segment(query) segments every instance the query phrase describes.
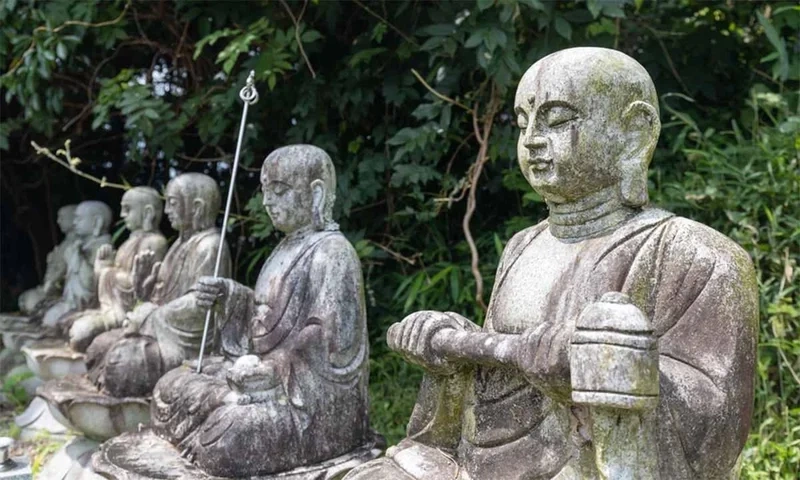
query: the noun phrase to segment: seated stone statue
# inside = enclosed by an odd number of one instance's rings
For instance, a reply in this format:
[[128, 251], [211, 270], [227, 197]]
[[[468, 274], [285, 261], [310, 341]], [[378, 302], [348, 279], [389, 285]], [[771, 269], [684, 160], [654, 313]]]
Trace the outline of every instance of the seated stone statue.
[[[324, 150], [308, 145], [282, 147], [267, 156], [262, 169], [263, 202], [275, 228], [286, 234], [264, 264], [254, 290], [228, 279], [201, 278], [195, 289], [198, 303], [209, 307], [216, 301], [221, 356], [205, 359], [202, 374], [187, 366], [170, 371], [155, 386], [151, 413], [152, 431], [122, 436], [107, 442], [93, 460], [95, 469], [111, 478], [243, 478], [280, 473], [280, 478], [300, 480], [339, 478], [329, 470], [375, 458], [375, 436], [370, 432], [368, 418], [368, 345], [362, 273], [357, 253], [332, 220], [336, 178], [332, 162]], [[145, 465], [138, 458], [158, 459]]]
[[63, 317], [71, 312], [92, 306], [96, 301], [96, 282], [94, 270], [94, 262], [98, 251], [105, 245], [111, 245], [111, 238], [109, 231], [113, 217], [112, 211], [105, 203], [98, 201], [85, 201], [78, 204], [74, 214], [73, 231], [77, 240], [69, 244], [64, 251], [66, 270], [64, 278], [64, 285], [61, 299], [49, 308], [44, 314], [42, 324], [47, 327], [55, 328]]
[[[162, 260], [167, 248], [167, 241], [158, 229], [161, 217], [163, 203], [156, 190], [148, 187], [136, 187], [127, 191], [122, 197], [120, 215], [131, 234], [115, 254], [110, 244], [103, 246], [98, 251], [94, 266], [98, 294], [99, 308], [86, 310], [73, 314], [72, 318], [62, 323], [71, 325], [69, 332], [69, 344], [75, 351], [84, 352], [94, 337], [103, 332], [122, 326], [126, 313], [132, 310], [137, 301], [146, 301], [148, 298], [137, 298], [134, 284], [136, 280], [143, 281], [143, 277], [151, 272], [140, 270], [152, 267], [151, 262]], [[147, 256], [146, 260], [142, 260], [140, 255]]]
[[58, 209], [57, 218], [57, 223], [65, 238], [48, 253], [46, 262], [47, 266], [45, 276], [42, 284], [26, 291], [21, 294], [18, 300], [19, 308], [22, 313], [30, 315], [45, 305], [49, 306], [57, 300], [62, 291], [64, 277], [66, 273], [66, 260], [64, 255], [68, 245], [77, 240], [73, 228], [75, 210], [78, 205], [67, 205]]
[[550, 218], [513, 236], [501, 258], [483, 329], [453, 312], [416, 312], [390, 328], [386, 337], [390, 347], [427, 372], [408, 427], [408, 437], [381, 458], [350, 471], [346, 480], [453, 479], [726, 479], [731, 478], [748, 433], [752, 411], [758, 308], [754, 268], [746, 253], [725, 236], [705, 226], [648, 206], [647, 171], [659, 134], [658, 96], [646, 69], [623, 53], [601, 48], [577, 48], [560, 51], [538, 61], [523, 76], [516, 92], [515, 109], [519, 124], [518, 159], [523, 175], [548, 204]]
[[[179, 231], [179, 238], [173, 243], [162, 262], [153, 262], [156, 253], [137, 255], [136, 263], [151, 264], [150, 274], [140, 285], [137, 298], [151, 298], [127, 314], [124, 327], [106, 332], [97, 336], [87, 350], [87, 364], [89, 377], [98, 388], [116, 397], [143, 397], [149, 395], [157, 380], [167, 371], [180, 365], [184, 359], [196, 357], [199, 350], [207, 307], [198, 303], [193, 287], [199, 277], [213, 274], [219, 244], [221, 238], [219, 230], [215, 225], [221, 202], [219, 187], [211, 177], [197, 173], [185, 173], [171, 180], [167, 186], [165, 212], [174, 230]], [[229, 250], [225, 244], [220, 271], [220, 276], [229, 276], [231, 268]], [[147, 270], [140, 265], [139, 270]]]

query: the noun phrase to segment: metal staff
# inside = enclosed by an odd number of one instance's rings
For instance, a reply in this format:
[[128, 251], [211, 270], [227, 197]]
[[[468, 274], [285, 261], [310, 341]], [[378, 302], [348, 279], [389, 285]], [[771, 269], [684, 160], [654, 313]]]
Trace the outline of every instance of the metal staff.
[[[243, 110], [235, 153], [230, 182], [224, 214], [213, 277], [218, 278], [220, 268], [225, 236], [232, 202], [236, 175], [238, 166], [248, 110], [249, 106], [256, 104], [259, 98], [258, 93], [254, 86], [254, 71], [251, 71], [247, 79], [246, 84], [239, 92], [239, 96], [243, 103]], [[213, 305], [207, 312], [204, 325], [203, 333], [197, 366], [197, 373], [201, 372], [202, 363], [213, 307]]]

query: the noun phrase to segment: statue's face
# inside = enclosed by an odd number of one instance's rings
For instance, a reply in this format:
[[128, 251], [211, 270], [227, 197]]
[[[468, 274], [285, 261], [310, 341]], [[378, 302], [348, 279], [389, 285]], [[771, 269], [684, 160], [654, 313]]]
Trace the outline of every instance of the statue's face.
[[189, 222], [185, 222], [187, 212], [185, 212], [185, 206], [183, 202], [183, 198], [178, 185], [174, 182], [170, 182], [167, 187], [166, 192], [166, 199], [164, 213], [167, 217], [173, 229], [177, 231], [183, 231], [184, 225], [188, 225]]
[[618, 182], [619, 174], [615, 159], [620, 151], [619, 114], [613, 115], [612, 92], [594, 92], [591, 71], [582, 71], [575, 65], [564, 66], [557, 58], [548, 57], [531, 67], [525, 74], [519, 84], [515, 100], [515, 111], [520, 132], [518, 143], [518, 162], [523, 174], [533, 188], [547, 200], [556, 203], [575, 201]]
[[124, 220], [126, 228], [131, 231], [135, 231], [141, 229], [144, 222], [145, 202], [137, 195], [125, 193], [121, 201], [120, 217]]
[[94, 232], [94, 227], [96, 216], [92, 209], [85, 206], [79, 205], [75, 211], [73, 225], [73, 229], [76, 234], [83, 237], [92, 236]]
[[62, 209], [57, 212], [57, 223], [61, 231], [66, 234], [73, 230], [74, 218], [73, 210]]
[[275, 228], [284, 233], [291, 233], [312, 223], [312, 198], [310, 185], [311, 181], [293, 162], [276, 160], [266, 161], [261, 178], [263, 198], [263, 204]]

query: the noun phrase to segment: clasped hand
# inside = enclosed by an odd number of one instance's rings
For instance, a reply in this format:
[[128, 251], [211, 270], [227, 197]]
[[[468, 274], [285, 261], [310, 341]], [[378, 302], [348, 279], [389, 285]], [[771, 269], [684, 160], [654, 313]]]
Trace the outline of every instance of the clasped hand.
[[389, 348], [401, 354], [408, 361], [419, 365], [433, 373], [442, 374], [448, 374], [455, 370], [455, 366], [436, 351], [433, 340], [437, 333], [447, 330], [468, 330], [469, 321], [455, 314], [435, 311], [419, 311], [408, 316], [400, 322], [392, 325], [387, 332], [387, 343]]
[[209, 309], [219, 300], [222, 305], [228, 295], [228, 285], [224, 278], [208, 276], [201, 276], [198, 280], [194, 287], [196, 298], [197, 306], [204, 309]]

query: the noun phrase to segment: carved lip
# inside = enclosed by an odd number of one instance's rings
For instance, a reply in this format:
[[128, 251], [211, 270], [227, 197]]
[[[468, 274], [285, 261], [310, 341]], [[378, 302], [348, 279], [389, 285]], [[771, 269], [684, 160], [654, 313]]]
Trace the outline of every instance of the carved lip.
[[552, 167], [553, 163], [552, 159], [539, 158], [535, 158], [529, 161], [529, 167], [532, 171], [537, 172], [544, 171]]

